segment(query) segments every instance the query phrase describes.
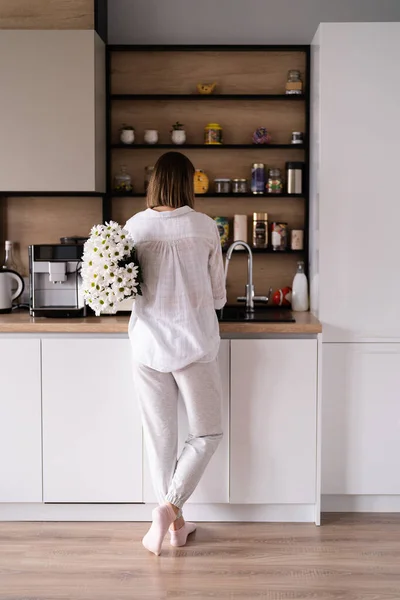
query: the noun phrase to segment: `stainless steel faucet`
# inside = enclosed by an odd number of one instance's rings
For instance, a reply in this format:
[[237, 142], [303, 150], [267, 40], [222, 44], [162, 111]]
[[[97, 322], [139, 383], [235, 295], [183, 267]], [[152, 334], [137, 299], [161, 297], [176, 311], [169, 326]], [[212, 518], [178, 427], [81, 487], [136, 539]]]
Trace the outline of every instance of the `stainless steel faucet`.
[[227, 249], [225, 271], [225, 280], [227, 280], [228, 271], [229, 265], [234, 249], [239, 246], [243, 246], [248, 252], [248, 274], [247, 283], [245, 289], [246, 291], [245, 296], [241, 296], [236, 299], [240, 302], [245, 302], [247, 312], [254, 312], [254, 302], [256, 301], [264, 303], [268, 303], [270, 297], [272, 293], [272, 288], [270, 288], [268, 296], [255, 296], [255, 293], [253, 281], [253, 254], [250, 246], [245, 241], [236, 241]]

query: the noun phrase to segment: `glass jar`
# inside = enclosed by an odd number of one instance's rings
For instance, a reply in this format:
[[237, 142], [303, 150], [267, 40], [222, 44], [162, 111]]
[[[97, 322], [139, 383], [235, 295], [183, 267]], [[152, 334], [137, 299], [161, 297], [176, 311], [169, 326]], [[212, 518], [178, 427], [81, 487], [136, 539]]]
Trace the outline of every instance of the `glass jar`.
[[267, 248], [268, 244], [268, 213], [253, 213], [253, 248]]
[[203, 194], [207, 193], [209, 186], [209, 179], [208, 177], [202, 169], [197, 169], [195, 170], [194, 179], [194, 190], [195, 194]]
[[247, 179], [243, 178], [236, 178], [232, 180], [232, 193], [237, 194], [246, 194], [247, 192]]
[[292, 134], [291, 144], [297, 145], [295, 144], [303, 144], [304, 142], [304, 136], [302, 132], [297, 132], [293, 131]]
[[267, 184], [267, 192], [271, 194], [281, 194], [283, 190], [283, 181], [280, 169], [274, 168], [269, 170], [269, 174]]
[[221, 246], [223, 250], [226, 250], [229, 246], [230, 235], [229, 218], [227, 217], [215, 217], [214, 220], [216, 222], [218, 230], [220, 236]]
[[298, 94], [298, 95], [303, 93], [303, 84], [301, 78], [301, 74], [299, 70], [288, 70], [288, 77], [286, 85], [286, 94]]
[[252, 171], [251, 190], [253, 194], [265, 194], [265, 165], [262, 163], [254, 163], [252, 166]]
[[205, 128], [205, 134], [204, 143], [207, 145], [221, 145], [223, 142], [223, 131], [221, 126], [217, 123], [209, 123]]
[[283, 222], [273, 222], [271, 230], [271, 237], [272, 249], [275, 251], [285, 251], [287, 248], [288, 224]]
[[155, 166], [146, 166], [145, 168], [144, 187], [146, 193], [148, 188], [148, 187], [150, 180], [151, 177], [154, 171]]
[[229, 194], [231, 191], [231, 179], [225, 178], [219, 178], [214, 180], [214, 190], [216, 194]]
[[114, 191], [124, 193], [131, 193], [133, 190], [131, 176], [128, 174], [126, 165], [122, 165], [120, 168], [120, 172], [115, 175], [114, 180]]

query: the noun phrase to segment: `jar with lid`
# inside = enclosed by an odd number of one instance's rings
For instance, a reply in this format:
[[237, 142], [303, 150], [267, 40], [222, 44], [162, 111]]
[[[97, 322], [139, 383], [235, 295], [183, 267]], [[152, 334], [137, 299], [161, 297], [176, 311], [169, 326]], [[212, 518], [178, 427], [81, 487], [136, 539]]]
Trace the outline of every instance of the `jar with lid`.
[[286, 94], [291, 94], [298, 95], [303, 93], [303, 84], [301, 78], [301, 74], [299, 70], [288, 70], [288, 77], [286, 85]]
[[281, 194], [283, 190], [283, 181], [280, 169], [274, 168], [269, 170], [267, 185], [266, 187], [269, 194]]
[[128, 174], [126, 165], [121, 165], [120, 172], [115, 175], [114, 180], [114, 191], [123, 193], [123, 192], [127, 193], [131, 193], [133, 190], [132, 182], [130, 174]]
[[231, 190], [231, 179], [227, 178], [218, 178], [214, 180], [214, 190], [216, 194], [229, 194]]
[[223, 131], [221, 125], [217, 123], [209, 123], [205, 128], [205, 134], [204, 143], [207, 145], [221, 145], [223, 142]]
[[195, 170], [194, 179], [194, 190], [196, 195], [200, 194], [204, 194], [207, 193], [209, 186], [209, 179], [203, 169], [197, 169]]
[[236, 178], [232, 180], [232, 193], [235, 194], [246, 194], [247, 192], [247, 179], [243, 178]]
[[282, 251], [280, 252], [286, 251], [287, 247], [288, 224], [284, 222], [273, 222], [271, 230], [271, 237], [272, 249], [275, 251]]
[[151, 177], [154, 171], [155, 166], [146, 166], [145, 168], [144, 187], [146, 193], [147, 191]]
[[254, 163], [252, 166], [252, 171], [251, 190], [253, 194], [265, 194], [265, 165], [262, 163]]
[[268, 248], [268, 213], [253, 213], [253, 248]]
[[301, 132], [293, 131], [292, 134], [291, 144], [296, 145], [305, 143], [304, 142], [304, 136], [303, 132]]

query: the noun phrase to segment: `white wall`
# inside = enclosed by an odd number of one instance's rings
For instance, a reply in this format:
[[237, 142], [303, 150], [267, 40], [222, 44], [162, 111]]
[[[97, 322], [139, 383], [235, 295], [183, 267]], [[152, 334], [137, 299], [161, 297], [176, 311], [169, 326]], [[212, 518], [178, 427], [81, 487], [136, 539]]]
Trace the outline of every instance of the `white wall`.
[[154, 44], [309, 44], [320, 22], [383, 21], [393, 21], [400, 20], [400, 0], [189, 0], [110, 0], [108, 4], [109, 8], [109, 43]]
[[[399, 164], [400, 116], [400, 79], [397, 75], [400, 58], [400, 23], [355, 23], [351, 24], [322, 24], [314, 45], [319, 48], [319, 63], [320, 79], [314, 78], [312, 114], [314, 136], [312, 140], [312, 151], [315, 174], [319, 163], [319, 181], [314, 181], [312, 197], [315, 204], [319, 188], [319, 251], [320, 297], [319, 316], [324, 326], [324, 341], [332, 342], [400, 340], [399, 298], [400, 294], [399, 233], [400, 217]], [[319, 68], [317, 60], [312, 68]]]

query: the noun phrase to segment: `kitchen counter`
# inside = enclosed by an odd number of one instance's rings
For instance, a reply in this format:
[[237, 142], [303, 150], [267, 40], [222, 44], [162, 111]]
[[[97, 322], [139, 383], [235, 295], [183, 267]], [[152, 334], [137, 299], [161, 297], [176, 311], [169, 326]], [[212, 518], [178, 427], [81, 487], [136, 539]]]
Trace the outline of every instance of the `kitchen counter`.
[[[33, 318], [26, 312], [16, 312], [16, 313], [0, 315], [0, 333], [91, 333], [95, 334], [116, 333], [127, 333], [129, 316], [121, 316], [89, 317], [88, 318], [68, 319]], [[294, 316], [296, 323], [260, 323], [228, 322], [220, 323], [220, 334], [310, 334], [314, 335], [322, 332], [322, 325], [310, 312], [296, 313]]]

